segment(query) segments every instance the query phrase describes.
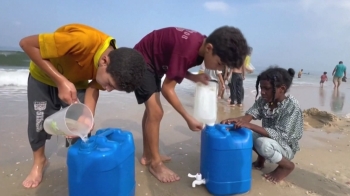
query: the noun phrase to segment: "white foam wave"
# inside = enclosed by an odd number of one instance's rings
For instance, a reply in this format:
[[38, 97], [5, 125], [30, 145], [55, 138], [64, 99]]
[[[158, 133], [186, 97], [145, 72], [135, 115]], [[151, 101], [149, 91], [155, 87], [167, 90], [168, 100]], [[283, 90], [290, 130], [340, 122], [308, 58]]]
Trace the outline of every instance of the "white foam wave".
[[29, 71], [28, 69], [0, 69], [0, 86], [27, 86], [27, 83]]

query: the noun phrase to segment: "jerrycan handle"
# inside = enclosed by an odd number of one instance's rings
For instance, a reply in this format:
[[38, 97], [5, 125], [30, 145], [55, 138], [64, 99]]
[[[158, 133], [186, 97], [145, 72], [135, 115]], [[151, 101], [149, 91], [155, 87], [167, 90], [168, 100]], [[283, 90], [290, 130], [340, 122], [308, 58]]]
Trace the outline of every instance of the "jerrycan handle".
[[112, 129], [108, 129], [106, 130], [102, 133], [97, 136], [101, 137], [107, 137], [114, 133], [114, 130]]
[[219, 124], [219, 128], [218, 130], [222, 133], [227, 136], [230, 135], [229, 131], [234, 128], [234, 124]]

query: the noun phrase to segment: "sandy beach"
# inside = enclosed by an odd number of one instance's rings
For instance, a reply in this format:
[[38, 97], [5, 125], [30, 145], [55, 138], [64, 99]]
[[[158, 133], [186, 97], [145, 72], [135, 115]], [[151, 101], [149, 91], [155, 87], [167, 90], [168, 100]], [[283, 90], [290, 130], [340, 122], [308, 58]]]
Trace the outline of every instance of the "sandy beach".
[[[251, 196], [267, 195], [272, 196], [289, 196], [310, 195], [337, 196], [350, 195], [350, 135], [350, 118], [345, 118], [350, 109], [348, 102], [340, 103], [350, 96], [348, 83], [341, 86], [339, 95], [332, 93], [332, 86], [329, 81], [322, 91], [317, 85], [311, 86], [293, 86], [290, 91], [299, 101], [302, 109], [317, 108], [323, 112], [312, 109], [305, 113], [305, 130], [304, 135], [300, 142], [301, 150], [296, 155], [294, 160], [296, 167], [292, 174], [279, 184], [273, 184], [265, 180], [262, 176], [263, 172], [269, 172], [277, 166], [267, 163], [263, 171], [253, 170], [251, 191], [244, 195]], [[145, 167], [139, 164], [139, 159], [142, 153], [142, 143], [141, 122], [144, 105], [137, 105], [133, 92], [130, 94], [115, 92], [108, 93], [102, 92], [98, 103], [95, 121], [95, 130], [107, 127], [116, 127], [131, 131], [135, 139], [136, 151], [136, 195], [161, 196], [175, 196], [210, 195], [204, 186], [191, 187], [192, 179], [187, 177], [187, 174], [199, 172], [200, 158], [200, 133], [191, 132], [188, 128], [186, 123], [176, 111], [162, 98], [164, 111], [164, 116], [161, 126], [160, 146], [161, 152], [172, 157], [172, 161], [165, 165], [177, 172], [182, 179], [178, 182], [167, 184], [161, 183], [152, 176]], [[0, 131], [1, 136], [0, 141], [0, 195], [9, 196], [29, 196], [33, 195], [42, 196], [68, 196], [67, 179], [66, 154], [67, 150], [64, 146], [64, 139], [60, 137], [54, 137], [46, 144], [46, 153], [49, 158], [50, 164], [45, 173], [43, 181], [37, 189], [24, 189], [21, 184], [32, 166], [32, 153], [27, 138], [26, 128], [27, 124], [27, 105], [25, 88], [0, 87], [1, 108]], [[253, 85], [246, 85], [244, 108], [230, 108], [224, 100], [218, 101], [218, 121], [240, 115], [251, 106], [254, 100], [254, 89]], [[180, 84], [176, 89], [183, 104], [188, 111], [192, 111], [194, 90], [193, 85]], [[252, 154], [254, 160], [257, 154]], [[334, 116], [326, 112], [333, 112]]]

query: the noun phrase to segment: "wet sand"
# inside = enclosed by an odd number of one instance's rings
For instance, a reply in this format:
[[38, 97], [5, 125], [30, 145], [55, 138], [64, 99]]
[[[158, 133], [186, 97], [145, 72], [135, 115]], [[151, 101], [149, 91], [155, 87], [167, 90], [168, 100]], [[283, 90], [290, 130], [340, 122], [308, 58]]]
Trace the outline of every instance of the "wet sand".
[[[191, 132], [188, 128], [186, 123], [176, 111], [162, 98], [164, 113], [164, 117], [161, 124], [160, 145], [161, 152], [172, 157], [172, 161], [165, 164], [179, 174], [182, 180], [168, 184], [161, 183], [149, 174], [146, 167], [139, 164], [139, 159], [142, 153], [142, 143], [141, 122], [144, 105], [137, 105], [133, 94], [113, 92], [111, 93], [102, 93], [96, 110], [95, 129], [107, 127], [118, 127], [131, 131], [134, 136], [136, 148], [136, 195], [175, 196], [210, 195], [203, 186], [191, 187], [192, 179], [187, 177], [188, 172], [193, 174], [199, 171], [200, 159], [200, 133]], [[341, 128], [328, 131], [327, 127], [321, 126], [317, 118], [311, 118], [316, 121], [307, 125], [301, 143], [301, 150], [296, 155], [293, 161], [297, 164], [294, 172], [281, 183], [276, 185], [266, 181], [261, 175], [274, 169], [276, 165], [267, 163], [265, 168], [261, 171], [253, 170], [252, 190], [244, 195], [255, 196], [263, 195], [276, 196], [288, 196], [311, 195], [334, 196], [350, 195], [350, 130], [347, 126], [347, 119], [343, 118]], [[0, 141], [0, 195], [13, 196], [35, 195], [40, 196], [61, 196], [68, 195], [67, 182], [66, 154], [67, 150], [64, 146], [64, 141], [62, 137], [54, 137], [47, 142], [46, 153], [50, 163], [45, 173], [43, 181], [37, 189], [24, 189], [21, 184], [31, 169], [32, 163], [32, 156], [26, 133], [27, 117], [27, 107], [25, 91], [21, 90], [6, 95], [2, 94], [0, 89], [1, 108], [0, 131], [1, 136]], [[324, 104], [320, 101], [319, 88], [300, 88], [293, 88], [291, 93], [298, 98], [302, 108], [307, 109], [313, 107], [327, 111], [331, 111], [332, 94], [331, 87], [325, 88]], [[218, 120], [238, 116], [251, 106], [254, 97], [247, 90], [243, 108], [230, 108], [224, 100], [218, 102]], [[190, 112], [193, 108], [193, 93], [177, 87], [178, 92], [184, 105]], [[349, 104], [345, 102], [342, 110], [337, 112], [339, 117], [345, 116], [349, 109]], [[253, 154], [253, 160], [257, 156]], [[334, 120], [333, 124], [339, 123]], [[348, 90], [344, 86], [344, 91]]]

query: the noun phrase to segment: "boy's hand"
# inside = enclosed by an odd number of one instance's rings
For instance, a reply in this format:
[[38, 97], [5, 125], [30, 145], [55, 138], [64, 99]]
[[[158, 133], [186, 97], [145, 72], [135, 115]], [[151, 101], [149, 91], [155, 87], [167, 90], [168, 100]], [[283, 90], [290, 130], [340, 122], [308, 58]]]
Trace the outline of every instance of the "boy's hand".
[[187, 119], [188, 128], [189, 126], [190, 130], [195, 131], [202, 131], [202, 130], [204, 126], [204, 124], [196, 120], [195, 118], [191, 117], [188, 121]]
[[78, 101], [77, 98], [77, 92], [75, 87], [73, 83], [72, 83], [66, 79], [63, 79], [65, 80], [57, 85], [59, 95], [58, 93], [58, 95], [60, 99], [64, 102], [68, 104], [76, 103]]
[[197, 83], [199, 82], [203, 84], [207, 85], [209, 80], [209, 76], [207, 74], [203, 73], [204, 74], [200, 74], [194, 75], [193, 80], [193, 82]]
[[[80, 116], [77, 121], [80, 123], [84, 124], [88, 127], [92, 127], [89, 132], [90, 134], [91, 132], [94, 128], [94, 124], [92, 124], [92, 122], [90, 118], [86, 118], [85, 116]], [[76, 138], [80, 136], [66, 136], [66, 138], [72, 139], [70, 138]]]

